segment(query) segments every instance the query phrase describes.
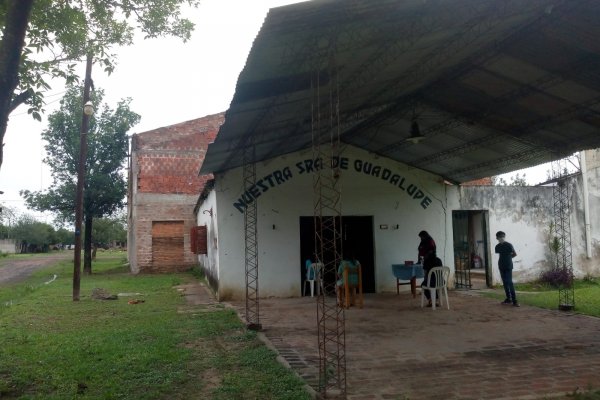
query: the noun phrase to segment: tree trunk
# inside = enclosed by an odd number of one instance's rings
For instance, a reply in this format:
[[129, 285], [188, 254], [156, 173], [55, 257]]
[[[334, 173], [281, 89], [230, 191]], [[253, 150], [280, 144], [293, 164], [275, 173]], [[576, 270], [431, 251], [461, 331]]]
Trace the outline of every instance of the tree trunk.
[[88, 275], [92, 275], [92, 233], [93, 217], [85, 216], [85, 225], [84, 248], [84, 266], [83, 270], [84, 274]]
[[4, 29], [0, 43], [0, 169], [3, 161], [3, 141], [7, 128], [8, 118], [12, 109], [11, 104], [15, 90], [18, 84], [18, 73], [21, 55], [25, 42], [25, 37], [28, 23], [33, 5], [35, 0], [8, 0], [6, 19], [4, 22]]

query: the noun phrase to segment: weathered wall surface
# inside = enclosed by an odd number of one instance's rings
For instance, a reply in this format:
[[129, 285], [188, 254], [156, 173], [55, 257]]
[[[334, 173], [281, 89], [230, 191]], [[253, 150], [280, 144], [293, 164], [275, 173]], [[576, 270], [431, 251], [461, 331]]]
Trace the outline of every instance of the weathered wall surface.
[[[193, 210], [196, 200], [196, 195], [162, 195], [143, 193], [139, 193], [133, 206], [136, 210], [137, 221], [135, 225], [136, 247], [137, 272], [149, 272], [154, 273], [180, 271], [186, 270], [197, 263], [196, 255], [190, 252], [190, 230], [196, 224]], [[153, 223], [170, 221], [175, 222], [183, 221], [183, 259], [175, 256], [171, 263], [158, 255], [153, 257]]]
[[[536, 280], [542, 271], [550, 268], [552, 260], [549, 244], [552, 238], [550, 227], [553, 220], [553, 187], [475, 186], [449, 186], [435, 176], [374, 155], [348, 145], [341, 156], [348, 161], [341, 174], [342, 216], [372, 216], [375, 259], [375, 292], [395, 291], [395, 281], [391, 272], [391, 264], [416, 257], [417, 233], [423, 229], [429, 231], [437, 242], [439, 255], [445, 264], [455, 269], [452, 226], [452, 210], [486, 211], [488, 218], [487, 233], [492, 284], [501, 284], [497, 266], [498, 257], [494, 252], [496, 231], [507, 232], [507, 238], [515, 247], [518, 255], [514, 260], [514, 279], [519, 282]], [[199, 258], [213, 286], [218, 289], [220, 299], [243, 298], [245, 289], [244, 260], [244, 201], [258, 201], [258, 231], [260, 295], [282, 297], [301, 295], [300, 217], [313, 215], [313, 197], [312, 175], [305, 168], [312, 155], [310, 151], [302, 151], [257, 164], [257, 186], [244, 193], [240, 168], [215, 176], [215, 188], [199, 205], [197, 223], [208, 227], [208, 255]], [[579, 279], [587, 274], [600, 276], [600, 157], [596, 156], [588, 166], [588, 175], [593, 255], [589, 260], [585, 256], [581, 176], [570, 180], [572, 201], [571, 222], [574, 272]], [[403, 184], [390, 184], [390, 176], [396, 174], [404, 179]], [[385, 225], [390, 229], [379, 229], [380, 225]], [[423, 197], [415, 198], [419, 190]]]
[[[497, 269], [497, 256], [493, 253], [495, 232], [499, 230], [506, 232], [508, 241], [513, 244], [518, 255], [514, 260], [514, 280], [523, 282], [537, 279], [542, 272], [552, 267], [552, 256], [549, 245], [554, 235], [549, 231], [554, 214], [553, 190], [552, 186], [544, 187], [480, 186], [471, 186], [458, 188], [457, 204], [451, 204], [451, 209], [474, 210], [487, 210], [489, 214], [489, 221], [493, 267], [494, 284], [501, 282]], [[591, 259], [586, 256], [586, 240], [582, 177], [578, 175], [570, 179], [567, 183], [571, 200], [570, 221], [573, 271], [577, 279], [588, 275], [600, 277], [600, 150], [586, 151], [591, 243]]]
[[549, 230], [553, 215], [553, 205], [552, 188], [546, 187], [489, 186], [470, 186], [457, 188], [457, 202], [451, 205], [452, 210], [486, 210], [489, 214], [489, 232], [493, 279], [494, 283], [501, 283], [497, 267], [497, 257], [494, 253], [495, 242], [495, 233], [500, 230], [506, 233], [506, 240], [513, 244], [518, 255], [513, 261], [514, 265], [513, 276], [516, 281], [526, 281], [536, 279], [539, 275], [540, 271], [548, 267], [549, 255]]
[[16, 253], [16, 243], [14, 239], [0, 239], [0, 252], [7, 253]]
[[579, 176], [571, 182], [573, 211], [571, 220], [573, 255], [573, 261], [574, 269], [580, 277], [587, 275], [596, 276], [600, 276], [600, 149], [586, 151], [588, 192], [591, 252], [591, 258], [587, 258], [586, 248], [585, 216], [584, 211], [583, 188], [583, 177]]
[[219, 228], [217, 221], [219, 211], [216, 202], [216, 194], [213, 189], [206, 197], [197, 211], [197, 226], [207, 226], [207, 255], [199, 255], [199, 262], [210, 284], [218, 295], [227, 298], [226, 294], [219, 292], [219, 243]]
[[[129, 237], [128, 256], [132, 272], [166, 272], [186, 269], [197, 263], [197, 256], [192, 254], [189, 241], [190, 230], [197, 222], [193, 211], [197, 198], [210, 176], [199, 176], [198, 172], [203, 161], [209, 143], [213, 141], [224, 118], [223, 114], [217, 114], [133, 135], [132, 140], [132, 151], [129, 182]], [[161, 223], [166, 226], [170, 222], [179, 221], [183, 223], [183, 235], [176, 229], [173, 238], [157, 237], [165, 234], [163, 229], [155, 228], [154, 246], [163, 246], [153, 250], [152, 226]], [[183, 243], [182, 256], [177, 252], [173, 252], [172, 246], [179, 246]], [[163, 247], [170, 242], [171, 247]]]
[[[341, 172], [342, 204], [342, 216], [373, 216], [375, 288], [377, 292], [397, 290], [390, 264], [416, 259], [419, 239], [417, 235], [420, 230], [427, 230], [437, 240], [439, 257], [449, 262], [453, 259], [452, 252], [451, 216], [446, 213], [446, 185], [436, 176], [366, 152], [348, 145], [341, 154], [346, 163]], [[300, 216], [313, 216], [313, 199], [312, 174], [306, 170], [306, 163], [311, 161], [313, 153], [309, 150], [291, 154], [257, 164], [257, 185], [250, 196], [258, 200], [258, 221], [260, 296], [300, 296], [301, 289]], [[200, 205], [200, 210], [213, 208], [215, 225], [208, 224], [207, 216], [199, 212], [198, 225], [207, 224], [210, 233], [218, 226], [218, 257], [203, 258], [209, 271], [218, 270], [220, 298], [243, 298], [245, 287], [244, 260], [244, 228], [243, 199], [251, 198], [243, 190], [241, 168], [215, 176], [215, 203], [210, 198]], [[380, 225], [387, 225], [388, 229], [380, 229]]]

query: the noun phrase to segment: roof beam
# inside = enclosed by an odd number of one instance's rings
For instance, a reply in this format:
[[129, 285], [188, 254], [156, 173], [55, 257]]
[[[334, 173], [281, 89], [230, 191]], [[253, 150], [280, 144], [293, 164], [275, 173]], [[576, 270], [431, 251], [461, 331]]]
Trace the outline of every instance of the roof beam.
[[[490, 42], [484, 35], [494, 30], [501, 20], [500, 18], [490, 19], [483, 19], [479, 13], [480, 21], [468, 24], [450, 40], [440, 44], [433, 49], [399, 77], [395, 84], [388, 86], [387, 90], [377, 93], [365, 102], [371, 104], [375, 104], [380, 97], [396, 93], [406, 93], [406, 88], [414, 85], [440, 66], [448, 59], [479, 42], [488, 44], [464, 59], [458, 64], [445, 73], [418, 90], [398, 98], [396, 102], [387, 109], [367, 120], [353, 129], [343, 134], [344, 138], [358, 134], [391, 118], [395, 118], [411, 106], [406, 102], [414, 97], [421, 97], [419, 93], [426, 93], [428, 89], [444, 82], [454, 80], [476, 65], [482, 65], [491, 58], [496, 56], [502, 49], [509, 46], [514, 39], [536, 29], [541, 25], [549, 23], [551, 19], [543, 11], [548, 3], [543, 1], [525, 3], [517, 1], [507, 4], [507, 9], [501, 9], [497, 6], [498, 2], [493, 2], [496, 14], [524, 13], [523, 8], [525, 4], [529, 7], [526, 14], [531, 14], [527, 22], [518, 29], [514, 30], [512, 26], [499, 34], [498, 38]], [[352, 90], [358, 89], [349, 85]]]

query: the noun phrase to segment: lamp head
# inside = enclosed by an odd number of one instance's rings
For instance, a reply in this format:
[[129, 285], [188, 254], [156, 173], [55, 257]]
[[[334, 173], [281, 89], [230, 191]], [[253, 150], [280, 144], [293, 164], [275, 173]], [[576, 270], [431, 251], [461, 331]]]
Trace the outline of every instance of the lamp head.
[[93, 104], [91, 101], [87, 101], [84, 106], [83, 110], [85, 115], [90, 116], [94, 113], [94, 109]]
[[421, 141], [425, 139], [425, 135], [424, 137], [420, 132], [420, 129], [418, 124], [416, 120], [413, 120], [411, 126], [410, 132], [410, 136], [406, 140], [412, 143], [413, 144], [417, 144]]

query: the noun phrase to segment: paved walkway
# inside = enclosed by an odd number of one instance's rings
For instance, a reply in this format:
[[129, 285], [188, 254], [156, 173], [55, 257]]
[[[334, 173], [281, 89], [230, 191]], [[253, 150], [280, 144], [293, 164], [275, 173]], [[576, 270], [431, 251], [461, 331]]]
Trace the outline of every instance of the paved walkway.
[[[388, 294], [366, 295], [364, 309], [352, 308], [346, 312], [347, 399], [411, 399], [544, 399], [563, 396], [578, 390], [600, 389], [600, 319], [573, 314], [524, 306], [517, 308], [501, 305], [496, 301], [479, 296], [474, 292], [453, 292], [449, 293], [451, 310], [420, 308], [420, 298], [413, 299], [409, 294]], [[305, 297], [284, 299], [261, 299], [261, 321], [265, 337], [293, 369], [313, 387], [317, 388], [318, 360], [315, 298]], [[232, 303], [243, 313], [244, 303]]]

